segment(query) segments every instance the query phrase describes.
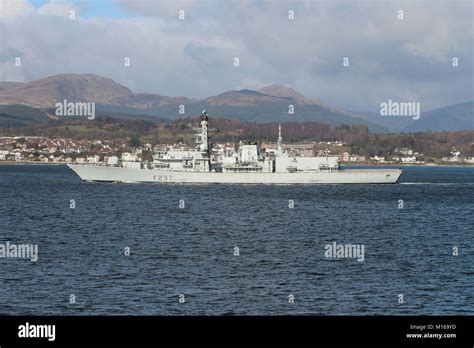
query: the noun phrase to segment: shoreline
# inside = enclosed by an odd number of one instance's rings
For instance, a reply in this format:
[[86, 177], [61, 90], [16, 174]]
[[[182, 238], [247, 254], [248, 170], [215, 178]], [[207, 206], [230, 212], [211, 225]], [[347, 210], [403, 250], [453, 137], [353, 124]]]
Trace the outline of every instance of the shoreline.
[[64, 162], [48, 162], [30, 161], [0, 161], [0, 165], [4, 164], [5, 165], [59, 165], [63, 164], [65, 165], [68, 163]]
[[[384, 167], [474, 167], [474, 164], [467, 163], [465, 164], [455, 163], [457, 164], [438, 164], [434, 163], [426, 164], [414, 164], [380, 163], [354, 163], [352, 164], [341, 164], [341, 167], [355, 167], [359, 166]], [[0, 161], [0, 165], [67, 165], [67, 162], [50, 162], [28, 161], [13, 161], [10, 160], [6, 161]], [[71, 164], [77, 164], [76, 162]]]
[[434, 163], [425, 164], [415, 163], [411, 164], [383, 163], [374, 164], [376, 163], [370, 163], [364, 164], [360, 163], [356, 164], [343, 164], [340, 166], [350, 166], [348, 167], [357, 166], [378, 166], [407, 167], [470, 167], [474, 166], [474, 164], [468, 163], [455, 163], [451, 164], [447, 163], [440, 164]]

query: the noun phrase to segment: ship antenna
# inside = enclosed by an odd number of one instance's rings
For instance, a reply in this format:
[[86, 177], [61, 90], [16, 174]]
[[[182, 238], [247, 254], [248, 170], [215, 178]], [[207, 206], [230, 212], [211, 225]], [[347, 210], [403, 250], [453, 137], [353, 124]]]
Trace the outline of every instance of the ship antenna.
[[281, 123], [279, 123], [279, 135], [277, 143], [277, 152], [278, 154], [282, 154], [283, 152], [282, 140], [281, 131]]

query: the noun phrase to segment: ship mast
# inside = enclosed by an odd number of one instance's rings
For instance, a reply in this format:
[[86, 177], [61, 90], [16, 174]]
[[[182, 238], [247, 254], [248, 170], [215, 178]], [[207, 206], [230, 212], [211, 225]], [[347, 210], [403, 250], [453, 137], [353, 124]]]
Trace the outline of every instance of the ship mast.
[[283, 155], [282, 135], [281, 137], [281, 125], [279, 122], [279, 134], [277, 144], [277, 154], [281, 155], [282, 153]]
[[208, 126], [209, 124], [208, 119], [207, 110], [203, 110], [200, 118], [201, 130], [199, 134], [200, 138], [200, 151], [209, 155], [209, 149], [208, 130]]
[[199, 149], [201, 153], [200, 166], [200, 171], [206, 172], [210, 170], [210, 151], [209, 147], [208, 128], [209, 123], [208, 120], [207, 110], [203, 110], [201, 114], [200, 120], [201, 130], [197, 135], [198, 137], [197, 141], [200, 145], [199, 144]]

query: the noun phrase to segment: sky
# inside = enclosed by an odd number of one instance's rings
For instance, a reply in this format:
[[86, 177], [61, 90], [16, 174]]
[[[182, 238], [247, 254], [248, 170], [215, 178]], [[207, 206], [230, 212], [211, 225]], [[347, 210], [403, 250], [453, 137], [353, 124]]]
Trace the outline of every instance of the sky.
[[[306, 96], [342, 108], [359, 111], [378, 111], [380, 103], [388, 101], [420, 102], [422, 111], [473, 100], [474, 68], [474, 2], [470, 0], [420, 0], [414, 1], [358, 0], [301, 0], [297, 1], [271, 0], [173, 0], [0, 0], [0, 80], [25, 82], [60, 73], [92, 73], [111, 78], [134, 91], [195, 98], [203, 98], [236, 89], [257, 89], [274, 83], [293, 88]], [[184, 19], [179, 18], [180, 10], [184, 10]], [[239, 66], [235, 66], [235, 58], [239, 58]], [[344, 58], [348, 58], [348, 66], [344, 66]], [[453, 66], [453, 58], [457, 58], [457, 66]], [[75, 11], [75, 18], [71, 18], [71, 11]]]

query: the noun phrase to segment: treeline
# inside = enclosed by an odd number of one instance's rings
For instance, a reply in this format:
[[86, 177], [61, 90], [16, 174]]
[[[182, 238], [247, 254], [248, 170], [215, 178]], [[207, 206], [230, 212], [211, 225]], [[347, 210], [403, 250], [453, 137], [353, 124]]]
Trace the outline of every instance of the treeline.
[[460, 151], [463, 156], [474, 156], [474, 130], [463, 130], [465, 131], [447, 132], [424, 132], [410, 133], [388, 134], [370, 134], [365, 136], [357, 137], [348, 143], [351, 147], [351, 151], [355, 153], [361, 153], [372, 156], [375, 155], [385, 155], [393, 154], [395, 149], [410, 148], [420, 153], [422, 153], [427, 157], [441, 157], [449, 155], [452, 147]]
[[42, 136], [52, 138], [62, 138], [82, 140], [108, 139], [111, 140], [128, 138], [145, 134], [155, 129], [156, 123], [152, 121], [144, 120], [119, 119], [107, 117], [105, 118], [98, 118], [86, 121], [82, 120], [49, 120], [48, 122], [34, 125], [30, 125], [19, 128], [0, 128], [0, 134], [4, 136], [15, 136], [19, 135]]
[[[303, 122], [301, 123], [282, 123], [282, 135], [285, 143], [331, 141], [342, 141], [346, 143], [351, 153], [369, 156], [377, 155], [384, 156], [393, 154], [396, 148], [410, 148], [427, 156], [440, 157], [448, 155], [451, 148], [455, 147], [465, 156], [474, 156], [474, 130], [468, 130], [453, 132], [430, 132], [387, 134], [371, 134], [365, 125], [347, 125], [333, 126], [316, 122]], [[179, 119], [171, 122], [111, 118], [107, 117], [93, 120], [82, 120], [52, 121], [42, 124], [20, 128], [6, 128], [0, 129], [0, 134], [4, 136], [15, 136], [19, 135], [42, 136], [53, 138], [61, 138], [95, 140], [119, 140], [128, 141], [133, 138], [138, 138], [141, 142], [162, 143], [169, 143], [182, 142], [193, 144], [195, 131], [199, 124], [199, 117]], [[278, 135], [278, 123], [257, 124], [244, 122], [232, 119], [212, 118], [210, 126], [211, 142], [235, 142], [249, 140], [261, 142], [276, 142]]]
[[[305, 122], [301, 123], [282, 123], [282, 134], [284, 142], [288, 143], [320, 141], [342, 141], [348, 144], [351, 153], [370, 156], [378, 155], [383, 156], [393, 155], [395, 149], [408, 148], [423, 154], [428, 157], [441, 157], [449, 155], [451, 148], [455, 147], [465, 156], [474, 156], [474, 130], [467, 130], [452, 132], [425, 132], [385, 134], [380, 133], [371, 134], [365, 125], [347, 125], [333, 126], [316, 122]], [[269, 141], [274, 142], [278, 139], [278, 123], [257, 124], [253, 123], [244, 123], [240, 121], [215, 118], [211, 124], [219, 131], [213, 134], [212, 140], [216, 142], [237, 142], [241, 140]], [[192, 119], [184, 119], [173, 122], [176, 127], [182, 128], [191, 123]]]

